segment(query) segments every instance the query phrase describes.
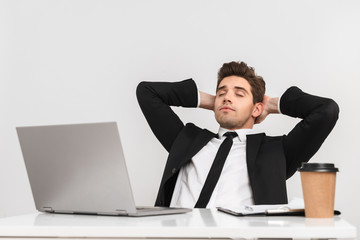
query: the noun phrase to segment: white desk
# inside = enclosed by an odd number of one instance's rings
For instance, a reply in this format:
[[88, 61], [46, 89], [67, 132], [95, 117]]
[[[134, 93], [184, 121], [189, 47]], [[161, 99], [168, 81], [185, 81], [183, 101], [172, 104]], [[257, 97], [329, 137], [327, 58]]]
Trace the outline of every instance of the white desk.
[[82, 238], [101, 239], [115, 238], [119, 239], [148, 238], [170, 238], [174, 239], [179, 238], [274, 238], [291, 238], [298, 239], [321, 238], [356, 239], [356, 228], [339, 217], [330, 220], [306, 219], [303, 217], [236, 217], [213, 210], [200, 210], [196, 209], [191, 212], [184, 214], [144, 217], [139, 218], [129, 217], [93, 216], [37, 213], [0, 219], [0, 240], [34, 238], [45, 240], [49, 238], [71, 238], [78, 239]]

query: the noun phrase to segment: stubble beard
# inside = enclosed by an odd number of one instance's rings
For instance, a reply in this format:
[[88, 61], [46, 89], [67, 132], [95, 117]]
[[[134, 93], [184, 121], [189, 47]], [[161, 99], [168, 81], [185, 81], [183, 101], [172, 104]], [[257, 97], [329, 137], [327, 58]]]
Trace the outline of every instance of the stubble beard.
[[251, 116], [248, 117], [244, 120], [238, 120], [233, 117], [227, 116], [219, 116], [217, 117], [215, 116], [218, 123], [219, 123], [220, 127], [231, 130], [237, 129], [241, 129], [244, 128], [244, 127], [249, 120]]

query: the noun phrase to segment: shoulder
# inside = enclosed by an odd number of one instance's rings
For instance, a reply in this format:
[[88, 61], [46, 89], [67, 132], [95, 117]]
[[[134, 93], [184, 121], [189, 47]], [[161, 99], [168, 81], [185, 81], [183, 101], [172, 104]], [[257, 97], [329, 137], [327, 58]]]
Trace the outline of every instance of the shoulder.
[[264, 137], [264, 141], [267, 142], [282, 141], [282, 140], [284, 136], [269, 136], [265, 135]]
[[[172, 156], [185, 156], [183, 155], [190, 152], [196, 152], [201, 149], [201, 147], [205, 145], [211, 139], [217, 135], [206, 129], [203, 129], [199, 127], [192, 123], [187, 123], [177, 136], [171, 148], [169, 158]], [[193, 156], [192, 154], [191, 157]]]
[[182, 134], [192, 138], [195, 137], [200, 134], [209, 134], [214, 135], [216, 134], [206, 129], [202, 128], [199, 127], [192, 123], [187, 123], [183, 129]]
[[261, 145], [270, 143], [281, 142], [283, 141], [284, 135], [280, 136], [269, 136], [264, 133], [258, 133], [254, 134], [251, 134], [247, 135], [247, 140], [248, 144], [252, 144]]
[[187, 143], [192, 144], [196, 139], [196, 142], [200, 142], [207, 141], [212, 138], [218, 135], [206, 129], [202, 128], [199, 127], [192, 123], [187, 123], [178, 135], [175, 141], [177, 144], [180, 143], [184, 144]]

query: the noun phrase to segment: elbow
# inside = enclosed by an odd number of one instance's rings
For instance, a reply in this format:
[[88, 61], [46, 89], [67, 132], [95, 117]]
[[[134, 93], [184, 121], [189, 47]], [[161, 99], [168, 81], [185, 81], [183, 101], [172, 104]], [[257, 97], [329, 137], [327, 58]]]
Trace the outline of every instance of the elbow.
[[148, 85], [148, 82], [143, 81], [139, 83], [136, 89], [136, 94], [139, 104], [146, 93]]
[[136, 92], [137, 97], [143, 92], [146, 87], [146, 83], [147, 82], [143, 81], [141, 82], [137, 85]]
[[331, 99], [329, 102], [329, 108], [332, 116], [337, 120], [339, 115], [340, 110], [339, 106], [335, 101]]
[[328, 99], [326, 103], [326, 107], [325, 109], [326, 113], [326, 117], [329, 122], [333, 123], [333, 127], [337, 121], [339, 117], [339, 113], [340, 111], [339, 106], [334, 100], [330, 99]]

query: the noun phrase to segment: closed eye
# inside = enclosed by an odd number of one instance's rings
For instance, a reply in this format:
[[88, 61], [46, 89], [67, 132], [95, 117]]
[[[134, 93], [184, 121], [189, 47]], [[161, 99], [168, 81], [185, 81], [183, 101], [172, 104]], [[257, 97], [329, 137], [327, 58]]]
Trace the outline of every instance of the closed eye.
[[218, 96], [221, 96], [225, 95], [226, 92], [224, 91], [220, 91], [218, 94]]

